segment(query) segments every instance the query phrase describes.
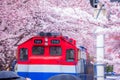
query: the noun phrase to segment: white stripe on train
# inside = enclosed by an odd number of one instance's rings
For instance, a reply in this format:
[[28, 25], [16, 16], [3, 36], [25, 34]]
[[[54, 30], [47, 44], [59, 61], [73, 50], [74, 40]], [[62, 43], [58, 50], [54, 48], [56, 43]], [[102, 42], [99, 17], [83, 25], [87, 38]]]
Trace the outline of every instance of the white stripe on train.
[[62, 73], [60, 72], [65, 73], [76, 73], [75, 66], [76, 65], [30, 65], [32, 64], [26, 65], [22, 64], [18, 64], [18, 68], [17, 72], [51, 72], [55, 73], [53, 72]]

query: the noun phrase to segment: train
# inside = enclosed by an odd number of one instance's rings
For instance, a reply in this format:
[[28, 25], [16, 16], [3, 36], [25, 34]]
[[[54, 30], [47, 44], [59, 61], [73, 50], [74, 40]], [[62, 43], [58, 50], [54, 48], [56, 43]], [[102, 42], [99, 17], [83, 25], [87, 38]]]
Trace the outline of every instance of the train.
[[29, 77], [32, 80], [49, 80], [49, 78], [56, 75], [65, 74], [74, 75], [78, 77], [80, 77], [81, 80], [93, 80], [94, 76], [93, 66], [90, 62], [90, 55], [85, 47], [81, 46], [77, 47], [76, 44], [76, 40], [72, 38], [66, 37], [68, 36], [64, 36], [60, 33], [46, 32], [40, 32], [38, 35], [34, 36], [26, 41], [18, 45], [17, 50], [17, 71], [18, 75], [25, 77]]

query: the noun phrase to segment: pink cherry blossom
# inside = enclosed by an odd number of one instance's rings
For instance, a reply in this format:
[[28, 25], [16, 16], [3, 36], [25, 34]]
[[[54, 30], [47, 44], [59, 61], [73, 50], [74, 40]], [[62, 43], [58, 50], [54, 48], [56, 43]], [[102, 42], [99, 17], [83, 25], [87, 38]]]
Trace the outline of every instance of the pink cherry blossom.
[[[95, 10], [95, 9], [91, 7], [89, 0], [0, 0], [0, 58], [2, 66], [6, 66], [5, 68], [6, 70], [9, 65], [9, 63], [13, 60], [16, 53], [16, 47], [21, 43], [27, 40], [31, 37], [37, 35], [40, 31], [51, 32], [59, 32], [63, 34], [64, 36], [68, 36], [77, 40], [77, 46], [85, 46], [88, 50], [88, 51], [93, 57], [95, 53], [96, 55], [95, 46], [95, 36], [100, 34], [104, 34], [105, 36], [105, 58], [108, 59], [112, 59], [113, 63], [111, 64], [117, 64], [114, 57], [120, 58], [119, 56], [120, 50], [120, 10], [119, 8], [120, 4], [116, 2], [112, 3], [108, 0], [100, 0], [100, 3], [105, 5], [105, 7], [106, 15], [104, 16], [99, 15], [97, 19], [95, 15], [94, 16]], [[95, 34], [95, 31], [97, 27], [102, 27], [105, 29], [103, 30], [97, 34]]]

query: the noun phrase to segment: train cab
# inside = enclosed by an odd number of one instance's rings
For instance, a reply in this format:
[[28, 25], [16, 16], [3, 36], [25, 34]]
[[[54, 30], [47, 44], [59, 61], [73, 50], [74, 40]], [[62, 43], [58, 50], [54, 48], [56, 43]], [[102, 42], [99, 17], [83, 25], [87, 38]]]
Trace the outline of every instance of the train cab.
[[[23, 43], [19, 45], [17, 51], [18, 51], [17, 58], [17, 71], [20, 76], [32, 78], [30, 79], [35, 80], [47, 80], [51, 77], [60, 74], [69, 74], [78, 76], [82, 71], [85, 72], [85, 70], [83, 70], [85, 66], [82, 66], [86, 63], [83, 61], [88, 59], [88, 54], [84, 53], [83, 52], [83, 51], [76, 47], [76, 41], [74, 39], [63, 36], [59, 33], [47, 33], [41, 32], [40, 34], [31, 38]], [[81, 59], [82, 57], [83, 59], [83, 60]]]
[[18, 70], [17, 70], [19, 75], [26, 77], [30, 77], [32, 80], [36, 80], [40, 79], [43, 80], [47, 80], [48, 78], [57, 74], [61, 74], [65, 73], [70, 74], [76, 74], [75, 66], [77, 63], [77, 54], [76, 41], [74, 39], [70, 39], [61, 35], [61, 34], [44, 33], [40, 33], [40, 35], [33, 37], [25, 42], [19, 45], [18, 48]]

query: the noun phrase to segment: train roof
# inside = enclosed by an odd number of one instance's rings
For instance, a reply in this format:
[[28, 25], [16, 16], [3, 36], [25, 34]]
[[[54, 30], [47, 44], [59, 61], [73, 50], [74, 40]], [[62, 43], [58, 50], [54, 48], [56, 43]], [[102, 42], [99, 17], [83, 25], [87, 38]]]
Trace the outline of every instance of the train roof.
[[38, 35], [34, 36], [22, 43], [17, 46], [19, 46], [27, 42], [33, 40], [31, 39], [44, 38], [57, 38], [55, 39], [60, 38], [65, 41], [69, 43], [73, 43], [71, 44], [76, 45], [76, 40], [72, 39], [74, 38], [69, 38], [68, 36], [64, 36], [60, 33], [55, 33], [51, 32], [53, 33], [47, 32], [48, 33], [43, 32], [39, 32], [41, 33], [38, 33]]

